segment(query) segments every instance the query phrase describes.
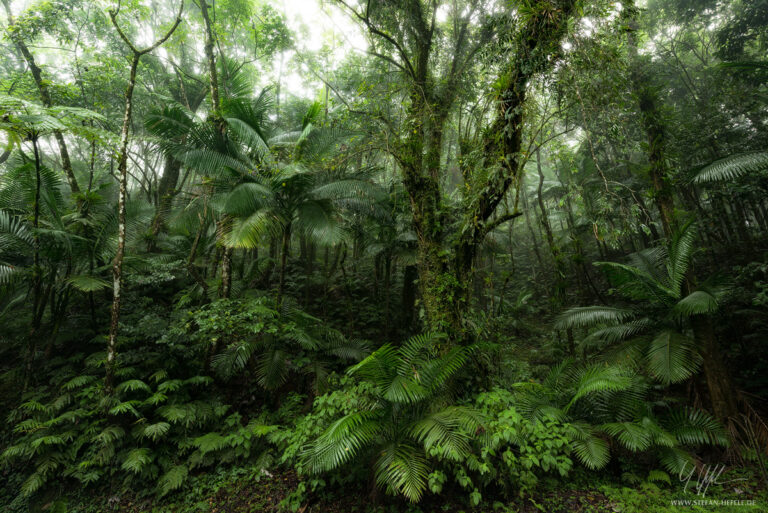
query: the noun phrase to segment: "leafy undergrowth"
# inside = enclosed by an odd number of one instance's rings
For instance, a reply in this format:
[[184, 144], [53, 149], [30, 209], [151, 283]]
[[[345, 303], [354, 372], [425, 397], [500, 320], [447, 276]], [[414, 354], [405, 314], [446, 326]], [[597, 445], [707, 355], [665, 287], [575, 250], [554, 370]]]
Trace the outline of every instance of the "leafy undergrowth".
[[52, 513], [274, 513], [281, 512], [316, 513], [553, 513], [668, 513], [683, 512], [698, 513], [709, 512], [738, 513], [768, 511], [768, 493], [756, 474], [749, 469], [728, 471], [721, 480], [727, 483], [710, 487], [703, 499], [713, 501], [754, 501], [754, 504], [726, 505], [721, 504], [677, 506], [676, 500], [701, 500], [691, 485], [686, 493], [680, 483], [670, 485], [642, 482], [635, 484], [593, 480], [570, 483], [566, 486], [550, 484], [531, 496], [510, 501], [495, 501], [491, 498], [475, 508], [447, 500], [445, 495], [425, 497], [424, 502], [416, 506], [381, 495], [373, 496], [362, 490], [345, 490], [331, 496], [313, 497], [295, 492], [302, 484], [294, 472], [276, 473], [239, 468], [223, 473], [215, 472], [194, 477], [187, 491], [162, 499], [138, 499], [129, 495], [120, 497], [107, 495], [38, 504], [29, 511]]

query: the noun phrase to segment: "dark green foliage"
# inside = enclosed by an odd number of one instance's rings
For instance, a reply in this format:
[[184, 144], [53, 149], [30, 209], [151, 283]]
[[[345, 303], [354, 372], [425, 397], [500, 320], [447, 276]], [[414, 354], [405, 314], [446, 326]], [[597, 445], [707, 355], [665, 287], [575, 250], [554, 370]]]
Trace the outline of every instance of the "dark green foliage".
[[[2, 1], [0, 67], [0, 411], [0, 510], [9, 512], [268, 511], [672, 511], [671, 497], [690, 494], [675, 479], [681, 469], [721, 465], [750, 482], [712, 484], [709, 494], [725, 499], [760, 497], [767, 473], [768, 307], [768, 129], [766, 0], [581, 1], [571, 0], [335, 0], [330, 2], [216, 1], [145, 0], [101, 5], [80, 0]], [[126, 41], [152, 40], [171, 25], [180, 11], [174, 34], [136, 66], [130, 116], [126, 107]], [[104, 8], [118, 9], [125, 33], [118, 33]]]

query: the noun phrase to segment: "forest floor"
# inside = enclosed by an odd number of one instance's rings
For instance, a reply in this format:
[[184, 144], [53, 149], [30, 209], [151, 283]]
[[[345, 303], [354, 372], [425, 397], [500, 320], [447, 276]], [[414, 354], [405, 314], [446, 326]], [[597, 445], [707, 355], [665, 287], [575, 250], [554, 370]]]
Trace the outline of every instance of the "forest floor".
[[[54, 503], [40, 504], [38, 512], [64, 511], [72, 513], [273, 513], [294, 511], [298, 513], [604, 513], [638, 513], [709, 512], [740, 513], [768, 511], [768, 491], [751, 470], [742, 471], [745, 480], [710, 487], [703, 498], [690, 488], [684, 492], [682, 483], [672, 485], [644, 482], [634, 485], [611, 482], [570, 482], [556, 486], [553, 482], [535, 495], [510, 501], [487, 500], [483, 505], [473, 508], [461, 502], [435, 502], [430, 495], [417, 507], [380, 498], [385, 505], [377, 506], [374, 499], [359, 490], [308, 499], [295, 493], [299, 482], [295, 473], [256, 474], [237, 471], [224, 474], [211, 474], [198, 478], [198, 483], [188, 492], [161, 500], [143, 499], [128, 496], [114, 497], [81, 498], [58, 509]], [[696, 501], [681, 505], [680, 501]]]

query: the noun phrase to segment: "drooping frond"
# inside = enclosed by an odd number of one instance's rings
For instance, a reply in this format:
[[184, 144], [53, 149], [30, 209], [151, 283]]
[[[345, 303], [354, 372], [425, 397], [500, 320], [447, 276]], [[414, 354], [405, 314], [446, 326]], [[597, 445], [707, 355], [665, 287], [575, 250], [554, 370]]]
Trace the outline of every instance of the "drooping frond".
[[689, 221], [676, 231], [671, 240], [667, 264], [670, 285], [670, 289], [676, 292], [679, 298], [681, 294], [681, 288], [690, 264], [695, 240], [697, 233], [695, 224], [691, 221]]
[[716, 290], [700, 289], [693, 292], [679, 301], [674, 307], [674, 311], [682, 317], [689, 317], [697, 315], [715, 314], [719, 309], [721, 305], [717, 295], [722, 295], [723, 290]]
[[246, 182], [238, 185], [227, 195], [224, 210], [227, 214], [235, 216], [246, 216], [265, 208], [271, 207], [275, 205], [275, 198], [274, 191], [269, 187], [257, 182]]
[[599, 436], [599, 431], [588, 424], [577, 422], [571, 424], [575, 440], [571, 444], [576, 456], [583, 465], [590, 469], [599, 469], [604, 467], [608, 462], [610, 458], [609, 446], [607, 441], [603, 438]]
[[768, 170], [768, 152], [762, 151], [732, 155], [716, 161], [706, 166], [698, 172], [693, 181], [700, 184], [720, 181], [733, 180], [744, 175], [760, 173]]
[[380, 434], [381, 424], [378, 412], [362, 411], [345, 416], [332, 424], [305, 452], [304, 457], [309, 467], [314, 474], [337, 468], [356, 456], [360, 450], [372, 442]]
[[148, 132], [156, 137], [162, 147], [168, 147], [166, 141], [177, 140], [187, 135], [194, 125], [194, 115], [187, 109], [178, 103], [175, 103], [164, 106], [161, 110], [151, 112], [145, 117], [144, 125]]
[[357, 364], [351, 367], [347, 371], [348, 375], [356, 374], [371, 381], [380, 387], [385, 387], [394, 378], [399, 361], [396, 347], [386, 344], [374, 352]]
[[712, 416], [708, 413], [702, 410], [691, 408], [680, 408], [672, 411], [664, 420], [664, 424], [670, 433], [677, 438], [680, 443], [690, 445], [702, 445], [704, 444], [726, 446], [729, 444], [729, 439], [722, 425]]
[[469, 452], [469, 433], [473, 433], [481, 423], [479, 413], [466, 407], [454, 406], [428, 415], [418, 421], [408, 428], [414, 439], [423, 444], [426, 449], [440, 448], [444, 457], [455, 460], [459, 460]]
[[631, 310], [605, 306], [592, 306], [588, 307], [580, 307], [570, 308], [558, 316], [555, 325], [555, 329], [567, 329], [597, 326], [601, 324], [617, 324], [632, 318], [636, 314]]
[[694, 344], [693, 340], [683, 334], [670, 330], [664, 330], [650, 344], [647, 354], [647, 364], [652, 375], [664, 384], [678, 383], [687, 379], [695, 373], [701, 363], [701, 357]]
[[669, 303], [679, 298], [679, 289], [671, 288], [669, 284], [656, 279], [654, 275], [643, 269], [629, 265], [613, 262], [595, 262], [594, 265], [603, 267], [606, 271], [610, 280], [625, 296], [635, 300], [650, 300], [665, 304]]
[[590, 334], [588, 338], [591, 339], [601, 340], [610, 343], [614, 343], [626, 340], [644, 333], [654, 326], [654, 322], [650, 319], [645, 317], [602, 328]]
[[575, 371], [575, 391], [571, 399], [566, 407], [566, 412], [574, 403], [587, 396], [596, 393], [625, 390], [633, 383], [627, 370], [617, 365], [604, 365], [598, 364]]
[[263, 240], [265, 236], [270, 236], [275, 237], [279, 236], [284, 225], [283, 220], [276, 216], [275, 213], [269, 210], [260, 210], [245, 218], [235, 218], [232, 222], [228, 232], [225, 238], [226, 245], [230, 247], [247, 248], [253, 248], [258, 246]]
[[631, 451], [637, 452], [647, 450], [651, 445], [652, 440], [651, 435], [642, 425], [634, 422], [616, 422], [612, 423], [607, 423], [601, 426], [604, 431], [616, 439], [625, 447]]
[[412, 502], [418, 502], [427, 486], [429, 467], [422, 451], [409, 443], [393, 442], [384, 448], [376, 463], [376, 479], [379, 484], [403, 495]]

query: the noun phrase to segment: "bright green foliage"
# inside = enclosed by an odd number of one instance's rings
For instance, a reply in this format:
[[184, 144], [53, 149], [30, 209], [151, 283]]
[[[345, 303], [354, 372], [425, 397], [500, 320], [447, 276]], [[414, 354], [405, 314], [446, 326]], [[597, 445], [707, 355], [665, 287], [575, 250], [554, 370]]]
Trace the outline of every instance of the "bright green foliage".
[[103, 397], [103, 386], [99, 371], [104, 357], [103, 352], [56, 360], [51, 370], [53, 382], [50, 388], [42, 386], [27, 393], [24, 405], [8, 417], [14, 426], [14, 441], [3, 451], [2, 460], [5, 467], [27, 475], [19, 493], [29, 495], [63, 480], [74, 480], [82, 485], [97, 486], [118, 478], [128, 486], [140, 486], [163, 495], [182, 487], [188, 474], [197, 469], [248, 461], [262, 465], [268, 462], [269, 442], [277, 428], [258, 416], [245, 417], [225, 404], [211, 377], [188, 372], [194, 357], [203, 352], [191, 349], [198, 343], [187, 340], [188, 347], [182, 351], [169, 342], [157, 345], [157, 352], [150, 352], [145, 348], [125, 349], [120, 356], [119, 379], [113, 397]]
[[460, 460], [468, 455], [470, 435], [480, 424], [480, 415], [471, 408], [450, 405], [447, 401], [450, 378], [460, 370], [468, 355], [467, 349], [455, 348], [440, 357], [435, 352], [436, 335], [427, 334], [411, 338], [399, 349], [387, 344], [350, 369], [347, 373], [370, 381], [374, 386], [368, 407], [346, 415], [336, 421], [311, 444], [304, 455], [306, 470], [311, 473], [319, 473], [335, 469], [354, 459], [365, 458], [371, 462], [375, 471], [377, 483], [391, 493], [398, 493], [415, 502], [420, 499], [427, 487], [432, 460]]
[[[765, 483], [768, 427], [762, 406], [768, 387], [768, 174], [768, 62], [768, 11], [765, 0], [379, 0], [229, 0], [171, 1], [3, 0], [0, 10], [0, 303], [0, 510], [4, 512], [200, 511], [530, 511], [671, 511], [680, 469], [692, 461], [754, 467]], [[128, 117], [125, 37], [142, 44], [169, 27], [180, 11], [176, 32], [139, 64]], [[711, 486], [712, 496], [733, 499], [766, 495], [754, 482]], [[126, 117], [130, 134], [125, 154], [117, 148]], [[110, 24], [109, 9], [119, 9], [123, 35]], [[115, 343], [106, 362], [105, 333], [116, 331]], [[119, 240], [125, 251], [122, 267], [113, 268]]]
[[212, 363], [213, 370], [224, 379], [230, 379], [243, 374], [248, 369], [261, 387], [271, 390], [279, 388], [291, 377], [298, 379], [304, 376], [309, 378], [314, 389], [321, 392], [325, 391], [327, 377], [335, 360], [358, 361], [368, 353], [367, 344], [360, 340], [348, 339], [339, 332], [327, 327], [318, 319], [290, 305], [284, 305], [281, 313], [274, 309], [274, 303], [266, 298], [250, 300], [220, 300], [190, 312], [177, 328], [173, 329], [166, 338], [171, 343], [186, 343], [190, 339], [204, 347]]
[[532, 494], [543, 475], [567, 476], [574, 463], [571, 458], [572, 428], [555, 415], [532, 419], [524, 417], [516, 408], [516, 397], [511, 391], [497, 388], [489, 392], [481, 394], [475, 399], [475, 407], [482, 413], [485, 420], [481, 436], [476, 437], [473, 443], [474, 449], [460, 463], [447, 466], [457, 484], [470, 493], [470, 502], [487, 490], [500, 490], [508, 496]]

